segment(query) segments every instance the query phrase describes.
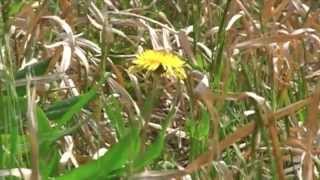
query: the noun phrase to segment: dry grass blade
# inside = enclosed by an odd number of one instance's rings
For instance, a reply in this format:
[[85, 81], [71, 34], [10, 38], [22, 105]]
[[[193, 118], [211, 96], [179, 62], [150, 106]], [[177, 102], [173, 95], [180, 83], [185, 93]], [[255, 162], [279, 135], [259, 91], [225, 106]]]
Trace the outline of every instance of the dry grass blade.
[[185, 172], [180, 170], [167, 170], [165, 171], [146, 171], [142, 173], [136, 174], [129, 178], [129, 180], [159, 180], [170, 179], [174, 179], [181, 176], [185, 175]]
[[188, 57], [190, 58], [192, 63], [195, 64], [196, 64], [196, 60], [193, 52], [189, 41], [186, 32], [182, 31], [180, 31], [178, 35], [179, 40], [180, 44], [181, 47], [183, 51], [187, 56]]
[[44, 16], [41, 18], [46, 19], [53, 20], [55, 22], [64, 30], [67, 35], [68, 38], [70, 42], [74, 42], [73, 32], [72, 29], [68, 23], [64, 20], [57, 16]]
[[289, 2], [289, 0], [284, 0], [275, 8], [274, 8], [272, 16], [274, 21], [278, 21], [279, 18], [282, 14], [284, 9], [288, 6]]
[[217, 113], [214, 107], [213, 106], [215, 101], [214, 100], [214, 96], [208, 86], [208, 80], [207, 76], [203, 75], [202, 78], [194, 90], [195, 95], [205, 104], [209, 112], [213, 131], [210, 135], [211, 141], [209, 145], [209, 151], [206, 153], [200, 156], [186, 167], [186, 172], [190, 173], [206, 165], [211, 163], [212, 160], [216, 160], [219, 156], [220, 152], [219, 141], [219, 136], [218, 132], [219, 126], [219, 118]]
[[141, 19], [155, 24], [170, 31], [172, 33], [176, 34], [179, 33], [175, 30], [171, 28], [165, 24], [162, 23], [153, 19], [147, 17], [132, 13], [126, 12], [109, 12], [110, 15], [116, 15], [129, 16]]
[[289, 41], [297, 40], [307, 37], [311, 35], [315, 32], [315, 30], [311, 28], [302, 28], [291, 32], [291, 33], [287, 31], [283, 30], [278, 30], [278, 32], [273, 35], [266, 36], [249, 40], [236, 44], [235, 47], [236, 48], [242, 49], [243, 48], [261, 47], [268, 46], [273, 43], [285, 43]]
[[[101, 49], [98, 45], [91, 41], [80, 37], [83, 34], [78, 34], [76, 35], [74, 34], [71, 26], [64, 20], [56, 16], [44, 16], [43, 19], [49, 19], [54, 21], [57, 22], [64, 31], [64, 33], [60, 33], [59, 36], [63, 38], [62, 41], [60, 41], [53, 43], [49, 45], [45, 45], [45, 47], [49, 49], [54, 48], [61, 46], [63, 47], [62, 56], [60, 65], [59, 72], [66, 72], [70, 67], [72, 63], [73, 58], [73, 54], [74, 55], [80, 59], [80, 63], [85, 67], [87, 75], [88, 74], [89, 74], [90, 67], [89, 66], [89, 61], [87, 57], [86, 56], [88, 53], [82, 48], [84, 47], [88, 48], [98, 54], [101, 54]], [[50, 62], [50, 66], [51, 66], [56, 62], [58, 57], [60, 54], [60, 50], [57, 50], [54, 56], [53, 57], [53, 61], [55, 62]]]
[[44, 47], [49, 48], [53, 48], [62, 45], [63, 49], [63, 51], [61, 63], [59, 71], [61, 72], [65, 72], [70, 66], [71, 65], [72, 55], [75, 45], [75, 38], [72, 29], [68, 23], [64, 20], [57, 16], [44, 16], [43, 19], [47, 19], [55, 21], [61, 28], [65, 31], [67, 40], [65, 41], [58, 42], [51, 45], [47, 45]]
[[64, 144], [65, 148], [65, 152], [62, 154], [60, 159], [59, 162], [61, 166], [66, 166], [69, 160], [71, 160], [72, 163], [75, 167], [79, 167], [79, 163], [77, 162], [76, 157], [75, 157], [73, 152], [74, 150], [74, 141], [72, 137], [70, 136], [65, 136], [64, 138], [65, 142]]
[[[269, 125], [268, 126], [269, 134], [271, 138], [272, 146], [273, 147], [272, 150], [276, 163], [277, 171], [277, 175], [278, 179], [283, 180], [285, 179], [284, 167], [283, 158], [280, 148], [281, 146], [281, 144], [278, 138], [278, 131], [276, 126], [275, 119], [273, 118], [269, 118], [268, 121]], [[266, 115], [265, 115], [266, 117], [268, 116]]]
[[237, 3], [239, 7], [250, 20], [250, 24], [251, 23], [253, 28], [255, 28], [259, 33], [258, 28], [259, 30], [258, 26], [255, 21], [253, 17], [249, 11], [248, 12], [247, 7], [245, 7], [244, 3], [241, 2], [243, 1], [238, 0], [234, 1]]
[[77, 39], [77, 44], [80, 46], [86, 47], [90, 49], [96, 53], [99, 54], [101, 54], [101, 48], [96, 44], [89, 40], [79, 37]]
[[164, 49], [168, 51], [172, 51], [173, 50], [172, 45], [170, 41], [170, 33], [167, 29], [163, 28], [162, 31], [162, 40]]
[[[140, 110], [138, 106], [134, 100], [132, 98], [128, 92], [116, 81], [111, 78], [108, 78], [108, 83], [112, 90], [119, 95], [120, 100], [127, 109], [130, 113], [131, 111], [131, 115], [138, 114], [136, 115], [140, 116]], [[132, 108], [135, 112], [135, 113], [132, 112]]]
[[28, 24], [27, 36], [25, 38], [25, 44], [24, 55], [27, 56], [32, 45], [32, 41], [35, 35], [35, 33], [38, 23], [39, 23], [42, 16], [46, 14], [48, 10], [47, 9], [49, 1], [47, 0], [45, 0], [42, 4], [35, 16], [30, 20], [32, 21]]
[[229, 31], [235, 23], [239, 20], [245, 15], [243, 11], [241, 11], [237, 14], [236, 14], [233, 16], [231, 18], [227, 24], [225, 29], [227, 30], [225, 31]]
[[[233, 133], [227, 136], [219, 142], [219, 153], [223, 152], [224, 150], [233, 144], [241, 140], [242, 140], [252, 134], [256, 127], [256, 122], [252, 122], [247, 124], [242, 127], [238, 127], [238, 129]], [[272, 117], [276, 120], [280, 119], [286, 116], [289, 116], [305, 107], [309, 103], [309, 99], [307, 97], [307, 99], [296, 102], [286, 107], [280, 109], [270, 115]], [[186, 168], [186, 172], [191, 173], [196, 171], [200, 168], [201, 168], [210, 164], [213, 159], [208, 159], [216, 152], [209, 152], [212, 151], [216, 151], [214, 150], [209, 150], [209, 151], [201, 155], [195, 160], [190, 163]], [[230, 95], [224, 98], [231, 100], [243, 100], [249, 97], [251, 97], [255, 98], [258, 102], [262, 103], [264, 99], [260, 97], [253, 93], [242, 93], [235, 95]], [[267, 118], [270, 119], [270, 117]]]
[[142, 91], [139, 85], [139, 83], [137, 77], [132, 74], [128, 73], [127, 73], [131, 81], [132, 82], [136, 97], [137, 97], [137, 101], [138, 105], [141, 105], [142, 107], [143, 103], [143, 96]]
[[222, 140], [220, 142], [220, 150], [222, 151], [226, 149], [226, 148], [239, 141], [245, 138], [251, 134], [255, 129], [256, 128], [256, 124], [253, 122], [247, 124], [242, 127], [238, 127], [237, 131], [229, 135]]
[[148, 29], [149, 33], [152, 46], [154, 50], [162, 50], [164, 49], [163, 45], [160, 44], [160, 39], [156, 32], [156, 30], [154, 29], [143, 20], [140, 20], [141, 23]]
[[[74, 1], [70, 0], [16, 1], [0, 1], [0, 108], [0, 153], [0, 179], [10, 175], [34, 179], [62, 179], [71, 175], [76, 179], [108, 178], [155, 179], [272, 179], [319, 179], [320, 175], [320, 142], [319, 117], [320, 87], [318, 83], [320, 76], [319, 50], [320, 46], [320, 19], [319, 2], [310, 0], [262, 0], [258, 1], [232, 0], [217, 1], [203, 0], [172, 0], [163, 2], [158, 0], [124, 0]], [[45, 136], [52, 145], [47, 157], [43, 156], [37, 137], [37, 127], [40, 132], [54, 131]], [[94, 164], [101, 161], [106, 171], [99, 171]], [[29, 169], [11, 169], [14, 167], [24, 167]], [[183, 60], [175, 62], [174, 58]]]
[[[43, 76], [38, 77], [36, 76], [30, 78], [30, 82], [32, 85], [43, 84], [53, 82], [55, 81], [64, 79], [66, 77], [65, 75], [61, 73], [56, 73], [58, 74], [54, 74]], [[17, 87], [24, 86], [27, 84], [28, 80], [26, 79], [21, 79], [17, 80], [15, 84]]]
[[[87, 15], [89, 22], [96, 28], [101, 31], [103, 31], [105, 32], [104, 36], [107, 38], [104, 40], [112, 41], [113, 37], [112, 33], [124, 38], [125, 39], [130, 43], [135, 46], [136, 46], [136, 43], [132, 40], [122, 31], [113, 27], [112, 26], [111, 22], [107, 21], [107, 17], [104, 16], [102, 12], [97, 8], [93, 2], [92, 1], [89, 8], [90, 14]], [[106, 15], [107, 16], [107, 13], [105, 13]]]
[[[220, 146], [222, 151], [229, 146], [238, 141], [239, 141], [248, 136], [252, 133], [256, 126], [257, 125], [253, 122], [251, 122], [238, 129], [233, 133], [224, 138], [221, 142], [220, 140]], [[277, 120], [282, 118], [286, 116], [289, 116], [300, 110], [305, 107], [309, 103], [309, 99], [305, 99], [294, 103], [287, 106], [278, 110], [270, 115], [273, 116]]]
[[276, 120], [279, 119], [280, 119], [286, 116], [289, 116], [295, 113], [295, 112], [300, 110], [306, 106], [310, 103], [310, 98], [306, 98], [306, 99], [301, 100], [291, 104], [287, 106], [277, 110], [277, 111], [272, 114]]
[[280, 148], [281, 145], [278, 138], [278, 132], [276, 127], [275, 118], [272, 116], [267, 116], [271, 113], [272, 113], [268, 106], [267, 106], [264, 98], [257, 95], [258, 94], [252, 93], [251, 92], [246, 94], [251, 98], [255, 100], [257, 107], [259, 111], [259, 115], [261, 119], [263, 124], [267, 127], [269, 131], [269, 135], [271, 140], [272, 148], [273, 155], [275, 159], [277, 168], [277, 175], [278, 179], [283, 180], [285, 179], [283, 167], [283, 160]]
[[31, 84], [31, 78], [28, 74], [27, 79], [27, 91], [28, 105], [28, 109], [27, 116], [28, 122], [29, 140], [31, 147], [31, 171], [32, 169], [31, 178], [32, 180], [36, 180], [40, 179], [39, 162], [39, 149], [38, 144], [39, 146], [37, 135], [37, 122], [35, 114], [36, 102], [36, 89]]
[[72, 49], [68, 44], [64, 44], [63, 47], [63, 52], [60, 68], [60, 70], [58, 71], [62, 72], [66, 72], [69, 67], [70, 67], [72, 58]]
[[13, 176], [24, 179], [25, 180], [34, 180], [30, 178], [32, 173], [31, 169], [23, 168], [14, 168], [12, 169], [1, 169], [0, 172], [0, 176], [1, 178], [5, 178], [7, 176]]
[[306, 140], [306, 147], [307, 151], [303, 161], [303, 177], [308, 180], [312, 180], [313, 178], [313, 172], [314, 166], [312, 158], [312, 155], [313, 143], [319, 128], [319, 124], [318, 120], [319, 114], [320, 91], [319, 86], [316, 90], [316, 91], [310, 100], [310, 103], [308, 109], [308, 118], [305, 125], [307, 129]]
[[[82, 62], [84, 67], [85, 67], [86, 73], [89, 74], [90, 67], [89, 66], [89, 62], [85, 55], [85, 54], [84, 50], [79, 47], [76, 46], [74, 49], [75, 56], [76, 55], [78, 56], [81, 61], [79, 62]], [[70, 65], [66, 66], [67, 67]]]
[[264, 0], [264, 4], [266, 5], [264, 5], [261, 13], [262, 15], [261, 14], [261, 19], [263, 24], [266, 24], [269, 19], [272, 18], [273, 12], [274, 10], [273, 5], [275, 0]]

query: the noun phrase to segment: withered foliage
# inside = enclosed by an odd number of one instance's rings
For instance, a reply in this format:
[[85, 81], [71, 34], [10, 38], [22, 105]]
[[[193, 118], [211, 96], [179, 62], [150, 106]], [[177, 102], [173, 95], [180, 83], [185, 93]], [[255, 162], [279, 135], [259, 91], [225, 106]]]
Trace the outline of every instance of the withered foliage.
[[[133, 179], [220, 179], [254, 179], [258, 177], [265, 179], [319, 179], [319, 156], [320, 150], [319, 111], [320, 91], [318, 83], [320, 74], [320, 15], [319, 2], [310, 0], [225, 0], [221, 1], [199, 0], [190, 0], [144, 1], [140, 0], [116, 1], [111, 0], [93, 1], [60, 0], [56, 2], [45, 1], [28, 1], [22, 4], [18, 12], [8, 18], [9, 28], [5, 35], [9, 37], [12, 71], [16, 73], [42, 63], [46, 64], [43, 73], [29, 75], [15, 80], [16, 88], [27, 86], [27, 124], [23, 131], [30, 139], [31, 157], [29, 169], [0, 171], [0, 176], [6, 176], [9, 172], [20, 177], [35, 179], [40, 178], [39, 165], [36, 107], [42, 107], [48, 114], [52, 105], [60, 101], [81, 97], [93, 87], [97, 90], [95, 97], [77, 113], [71, 115], [74, 121], [64, 124], [65, 133], [55, 140], [59, 150], [59, 173], [63, 174], [64, 170], [80, 167], [103, 155], [124, 136], [121, 128], [138, 128], [140, 132], [140, 149], [143, 153], [157, 138], [164, 131], [164, 147], [152, 163], [138, 170], [130, 171], [125, 175]], [[128, 69], [137, 55], [147, 49], [170, 52], [183, 58], [186, 63], [187, 78], [183, 80], [166, 77], [160, 77], [155, 73], [131, 73]], [[49, 127], [58, 127], [55, 116], [49, 116]], [[1, 60], [0, 69], [2, 71], [9, 65]], [[11, 4], [1, 3], [0, 10], [7, 8]], [[121, 123], [116, 126], [112, 120], [115, 116]]]

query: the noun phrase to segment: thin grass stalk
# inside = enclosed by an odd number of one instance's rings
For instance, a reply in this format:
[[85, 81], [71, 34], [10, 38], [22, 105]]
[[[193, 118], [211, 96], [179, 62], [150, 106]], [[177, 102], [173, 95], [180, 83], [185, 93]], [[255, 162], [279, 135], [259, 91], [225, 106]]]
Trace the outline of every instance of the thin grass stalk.
[[30, 60], [32, 57], [33, 53], [33, 49], [32, 49], [35, 45], [35, 33], [37, 26], [38, 28], [38, 24], [40, 21], [42, 16], [44, 15], [49, 4], [49, 0], [45, 0], [41, 5], [39, 9], [38, 9], [35, 17], [32, 21], [28, 27], [27, 31], [28, 35], [26, 37], [30, 36], [30, 38], [26, 38], [26, 40], [27, 44], [23, 54], [25, 59]]
[[193, 54], [196, 54], [197, 52], [197, 45], [199, 38], [201, 30], [200, 24], [201, 20], [201, 4], [200, 0], [196, 0], [196, 2], [194, 3], [192, 3], [192, 12], [193, 30]]
[[[20, 153], [18, 153], [21, 149], [20, 150], [17, 143], [22, 142], [23, 130], [21, 109], [19, 106], [19, 101], [17, 93], [16, 93], [14, 76], [13, 57], [10, 47], [8, 34], [3, 34], [1, 37], [1, 42], [4, 44], [0, 44], [1, 54], [0, 64], [2, 64], [4, 68], [1, 72], [3, 80], [4, 80], [3, 87], [1, 87], [1, 101], [2, 111], [0, 119], [3, 121], [1, 124], [5, 125], [1, 131], [1, 141], [5, 141], [1, 151], [1, 167], [7, 168], [12, 167], [20, 167], [27, 166], [28, 162], [28, 155], [24, 159]], [[5, 137], [8, 136], [8, 139]]]
[[[237, 142], [242, 140], [250, 135], [257, 127], [257, 123], [253, 122], [249, 122], [251, 123], [248, 123], [242, 127], [238, 128], [235, 132], [227, 136], [219, 142], [219, 147], [220, 152], [218, 153], [221, 153], [227, 148], [233, 144]], [[290, 115], [295, 112], [296, 112], [310, 103], [310, 99], [306, 97], [306, 99], [299, 101], [288, 106], [280, 109], [273, 113], [268, 115], [268, 120], [271, 116], [272, 117], [277, 120], [279, 120], [284, 117]], [[211, 149], [211, 150], [203, 154], [198, 157], [186, 167], [186, 172], [191, 173], [197, 171], [198, 169], [209, 165], [212, 159], [208, 159], [209, 156], [213, 157], [209, 154], [214, 154], [214, 152], [210, 152], [215, 150], [216, 149]], [[199, 166], [200, 163], [203, 166]]]
[[314, 171], [314, 163], [312, 159], [312, 154], [313, 144], [319, 129], [319, 123], [318, 119], [319, 115], [319, 111], [320, 93], [320, 88], [319, 83], [312, 97], [311, 102], [308, 108], [308, 117], [306, 122], [305, 125], [307, 129], [306, 137], [305, 141], [306, 147], [306, 154], [303, 160], [303, 177], [306, 179], [313, 179], [314, 175], [313, 173]]
[[31, 147], [31, 167], [32, 171], [31, 175], [31, 179], [35, 180], [39, 180], [40, 179], [39, 162], [39, 145], [37, 135], [37, 122], [35, 112], [35, 105], [36, 107], [35, 101], [36, 95], [36, 91], [35, 87], [32, 87], [31, 82], [31, 76], [29, 73], [27, 76], [27, 91], [28, 107], [27, 118], [28, 122], [29, 138], [30, 143]]
[[277, 174], [277, 178], [280, 180], [284, 180], [285, 178], [283, 159], [282, 154], [280, 150], [281, 145], [278, 138], [278, 133], [274, 119], [269, 119], [269, 123], [270, 123], [268, 128], [269, 132], [270, 137], [271, 135], [272, 148], [273, 146], [272, 151], [276, 162]]
[[[141, 130], [141, 136], [142, 142], [145, 142], [147, 139], [147, 134], [148, 124], [149, 124], [152, 113], [153, 108], [154, 108], [159, 97], [160, 90], [159, 86], [161, 85], [160, 81], [161, 81], [160, 75], [155, 73], [153, 74], [152, 85], [152, 89], [149, 96], [147, 97], [146, 102], [144, 106], [142, 115], [144, 122], [143, 126]], [[143, 143], [141, 145], [141, 149], [142, 153], [145, 149], [146, 145], [147, 144]]]
[[[222, 19], [220, 22], [217, 40], [216, 43], [216, 55], [215, 60], [212, 52], [211, 62], [211, 63], [209, 67], [209, 79], [212, 79], [214, 74], [220, 76], [223, 63], [222, 61], [224, 45], [225, 41], [225, 33], [226, 35], [225, 28], [225, 23], [227, 18], [227, 14], [230, 7], [231, 1], [232, 0], [228, 0], [224, 9]], [[212, 51], [213, 53], [214, 52], [215, 46], [212, 47]], [[220, 77], [216, 77], [216, 79], [220, 79]]]

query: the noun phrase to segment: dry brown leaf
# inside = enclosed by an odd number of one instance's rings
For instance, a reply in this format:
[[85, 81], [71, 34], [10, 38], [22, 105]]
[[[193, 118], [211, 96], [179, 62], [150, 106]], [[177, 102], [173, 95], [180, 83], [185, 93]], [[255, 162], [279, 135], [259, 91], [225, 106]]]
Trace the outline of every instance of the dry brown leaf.
[[279, 30], [276, 35], [267, 36], [249, 40], [242, 42], [239, 43], [235, 45], [235, 48], [240, 48], [238, 49], [247, 48], [268, 46], [272, 43], [283, 43], [294, 40], [298, 40], [303, 37], [307, 36], [308, 33], [312, 33], [316, 31], [315, 30], [311, 28], [303, 28], [294, 31], [291, 33], [288, 32], [283, 30]]
[[125, 82], [122, 74], [119, 68], [114, 64], [110, 58], [107, 58], [107, 61], [108, 63], [111, 67], [113, 72], [116, 76], [117, 77], [116, 81], [122, 86], [126, 85], [125, 84]]
[[284, 9], [288, 6], [289, 0], [282, 0], [278, 6], [274, 8], [276, 9], [273, 10], [272, 18], [273, 16], [273, 20], [277, 22], [278, 20], [279, 22], [279, 18], [282, 14]]
[[290, 146], [302, 149], [302, 150], [307, 151], [307, 148], [305, 144], [301, 140], [294, 138], [290, 138], [286, 141], [285, 145], [286, 144]]
[[131, 111], [131, 112], [133, 116], [134, 112], [132, 112], [133, 109], [137, 115], [140, 116], [140, 110], [136, 103], [132, 98], [128, 92], [127, 92], [125, 88], [124, 88], [116, 81], [111, 78], [108, 78], [108, 83], [112, 90], [119, 95], [120, 101], [127, 109], [127, 110]]
[[167, 29], [163, 28], [162, 29], [162, 38], [163, 46], [165, 50], [170, 52], [173, 49], [170, 41], [170, 33]]
[[19, 178], [23, 178], [25, 180], [32, 180], [31, 177], [32, 172], [31, 169], [23, 168], [13, 168], [11, 169], [1, 169], [0, 172], [0, 177], [3, 178], [1, 177], [14, 176]]
[[193, 52], [189, 41], [188, 38], [187, 34], [183, 31], [180, 31], [178, 35], [179, 39], [180, 45], [185, 55], [186, 54], [191, 60], [192, 64], [196, 64], [196, 60]]
[[63, 17], [70, 26], [73, 27], [75, 24], [75, 20], [77, 16], [74, 10], [73, 3], [72, 5], [72, 0], [59, 0], [59, 6], [62, 11], [62, 13], [61, 17]]
[[144, 26], [148, 29], [149, 33], [152, 46], [154, 50], [162, 50], [165, 48], [161, 45], [160, 40], [160, 39], [156, 32], [156, 30], [149, 25], [143, 20], [140, 20]]
[[184, 171], [180, 170], [167, 170], [163, 171], [145, 171], [141, 173], [132, 175], [129, 179], [130, 180], [160, 180], [171, 179], [175, 179], [175, 178], [184, 176], [186, 173]]
[[312, 180], [313, 178], [313, 172], [314, 166], [312, 158], [312, 156], [313, 142], [316, 136], [317, 132], [319, 128], [319, 123], [318, 119], [319, 115], [319, 110], [320, 94], [320, 90], [318, 87], [310, 100], [310, 103], [308, 109], [308, 116], [305, 125], [307, 129], [305, 142], [306, 146], [306, 154], [303, 161], [303, 168], [302, 166], [303, 172], [303, 177], [308, 180]]
[[264, 0], [264, 1], [263, 5], [264, 4], [261, 15], [262, 23], [263, 24], [267, 24], [267, 21], [269, 21], [269, 19], [273, 17], [273, 13], [274, 9], [273, 5], [275, 0]]
[[28, 27], [32, 20], [36, 15], [32, 8], [30, 4], [25, 4], [20, 11], [16, 16], [14, 21], [14, 25], [15, 27], [20, 29], [25, 33], [27, 33]]

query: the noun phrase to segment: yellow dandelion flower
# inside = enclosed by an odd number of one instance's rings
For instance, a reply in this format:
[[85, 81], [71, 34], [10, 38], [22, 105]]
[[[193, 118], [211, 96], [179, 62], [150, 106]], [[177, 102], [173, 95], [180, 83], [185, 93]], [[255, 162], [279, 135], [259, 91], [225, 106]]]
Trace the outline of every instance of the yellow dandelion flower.
[[160, 70], [161, 74], [167, 77], [174, 77], [180, 79], [184, 79], [186, 78], [186, 74], [184, 68], [185, 62], [182, 60], [177, 56], [173, 54], [162, 51], [147, 50], [137, 56], [137, 58], [133, 61], [134, 65], [128, 70], [131, 71], [136, 71], [145, 70], [149, 72], [152, 71], [156, 71]]

